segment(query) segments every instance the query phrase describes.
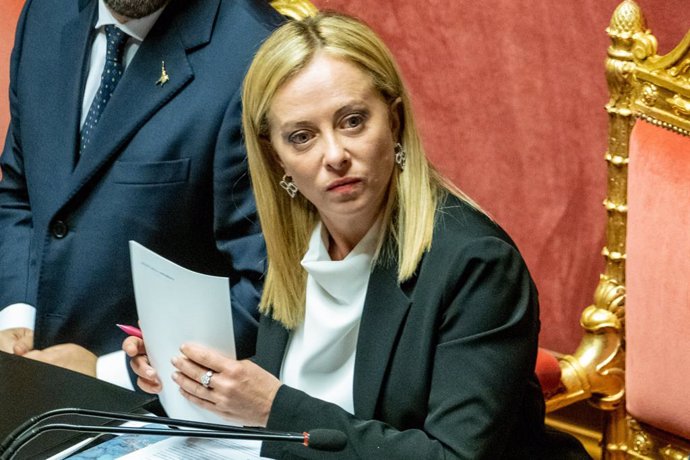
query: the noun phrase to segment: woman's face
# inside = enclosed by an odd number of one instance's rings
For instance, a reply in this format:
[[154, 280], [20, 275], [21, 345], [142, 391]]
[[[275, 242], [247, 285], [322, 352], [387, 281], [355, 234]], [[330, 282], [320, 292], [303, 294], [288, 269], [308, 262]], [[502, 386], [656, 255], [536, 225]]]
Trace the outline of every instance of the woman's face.
[[371, 77], [350, 62], [332, 57], [325, 53], [317, 53], [309, 64], [276, 92], [269, 111], [270, 141], [286, 174], [292, 177], [299, 190], [316, 208], [327, 227], [346, 228], [348, 224], [369, 228], [381, 212], [394, 168], [394, 147], [399, 125], [396, 103], [389, 105], [374, 86]]

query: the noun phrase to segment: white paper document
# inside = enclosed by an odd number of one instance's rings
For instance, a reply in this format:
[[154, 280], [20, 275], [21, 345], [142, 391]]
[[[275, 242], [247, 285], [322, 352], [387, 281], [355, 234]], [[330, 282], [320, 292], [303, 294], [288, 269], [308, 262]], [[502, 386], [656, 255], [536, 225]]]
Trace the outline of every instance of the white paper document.
[[211, 439], [173, 438], [169, 438], [122, 457], [121, 460], [149, 460], [153, 459], [170, 460], [247, 460], [262, 459], [260, 453], [261, 441], [246, 441]]
[[175, 370], [171, 362], [172, 357], [180, 355], [180, 346], [186, 342], [193, 342], [219, 350], [228, 357], [235, 358], [235, 349], [229, 285], [228, 278], [206, 275], [191, 271], [173, 263], [134, 241], [130, 241], [131, 267], [138, 315], [150, 362], [161, 378], [163, 389], [159, 395], [161, 403], [170, 417], [204, 422], [230, 424], [227, 420], [188, 401], [179, 393], [179, 387], [171, 378]]

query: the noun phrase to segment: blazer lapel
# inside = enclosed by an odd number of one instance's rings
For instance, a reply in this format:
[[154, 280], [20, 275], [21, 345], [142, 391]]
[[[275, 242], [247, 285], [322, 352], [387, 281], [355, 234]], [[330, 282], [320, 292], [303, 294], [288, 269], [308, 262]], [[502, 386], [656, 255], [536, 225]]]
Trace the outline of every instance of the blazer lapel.
[[283, 360], [289, 336], [289, 331], [280, 323], [266, 316], [262, 316], [260, 326], [259, 337], [257, 341], [257, 345], [255, 362], [268, 372], [279, 378]]
[[53, 164], [50, 170], [54, 172], [56, 177], [69, 177], [72, 173], [77, 157], [77, 146], [79, 135], [79, 119], [85, 75], [86, 63], [90, 54], [89, 50], [93, 35], [91, 30], [95, 21], [97, 1], [86, 2], [82, 1], [79, 5], [78, 14], [64, 26], [61, 37], [59, 62], [67, 64], [60, 66], [60, 74], [55, 76], [55, 81], [64, 86], [55, 92], [56, 98], [54, 106], [64, 108], [64, 112], [72, 116], [55, 117], [51, 122], [49, 128], [54, 130], [54, 138], [65, 154], [51, 156], [49, 159]]
[[[148, 35], [125, 72], [100, 120], [89, 149], [80, 160], [75, 169], [72, 181], [72, 196], [104, 166], [109, 163], [141, 126], [193, 79], [194, 73], [187, 57], [187, 49], [197, 47], [207, 42], [210, 38], [215, 15], [218, 9], [218, 0], [206, 0], [202, 2], [192, 2], [188, 8], [186, 1], [171, 2]], [[163, 61], [169, 79], [164, 85], [156, 84], [162, 74]]]
[[371, 276], [360, 327], [355, 364], [353, 388], [355, 414], [361, 418], [368, 419], [373, 417], [381, 389], [382, 382], [387, 369], [388, 359], [391, 355], [402, 324], [411, 304], [410, 300], [401, 290], [397, 281], [397, 264], [393, 263], [386, 266], [377, 265]]

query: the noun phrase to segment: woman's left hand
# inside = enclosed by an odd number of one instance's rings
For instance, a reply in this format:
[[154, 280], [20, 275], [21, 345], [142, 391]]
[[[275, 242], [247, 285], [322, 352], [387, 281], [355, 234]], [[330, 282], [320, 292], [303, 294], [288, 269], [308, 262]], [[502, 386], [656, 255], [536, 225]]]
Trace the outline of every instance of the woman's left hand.
[[[249, 426], [266, 426], [274, 398], [281, 384], [277, 378], [249, 360], [236, 361], [210, 348], [195, 344], [183, 344], [181, 348], [182, 356], [173, 358], [172, 362], [178, 371], [173, 375], [173, 379], [180, 387], [180, 391], [185, 398], [198, 405], [218, 414], [222, 417]], [[206, 386], [202, 385], [203, 378], [209, 370], [212, 374]]]

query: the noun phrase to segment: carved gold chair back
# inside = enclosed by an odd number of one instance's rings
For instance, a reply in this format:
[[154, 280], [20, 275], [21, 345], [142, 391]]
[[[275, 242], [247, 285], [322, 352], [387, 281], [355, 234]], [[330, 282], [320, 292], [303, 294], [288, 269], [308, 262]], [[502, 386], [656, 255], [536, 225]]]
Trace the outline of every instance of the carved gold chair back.
[[316, 14], [318, 10], [309, 0], [273, 0], [270, 5], [283, 15], [293, 19], [302, 19]]
[[687, 336], [690, 314], [690, 141], [690, 50], [690, 32], [668, 55], [657, 55], [657, 40], [647, 28], [640, 7], [632, 0], [625, 0], [616, 8], [607, 31], [611, 40], [606, 63], [606, 74], [610, 97], [606, 107], [609, 119], [608, 150], [605, 155], [608, 171], [608, 188], [604, 205], [607, 214], [606, 245], [602, 252], [605, 259], [605, 268], [594, 294], [594, 302], [583, 311], [580, 322], [585, 334], [575, 354], [560, 358], [561, 389], [547, 399], [547, 411], [552, 411], [584, 399], [606, 413], [602, 447], [602, 459], [687, 459], [690, 453], [690, 393], [687, 388], [690, 377], [690, 341]]

